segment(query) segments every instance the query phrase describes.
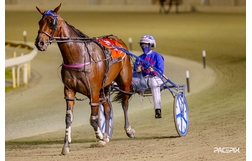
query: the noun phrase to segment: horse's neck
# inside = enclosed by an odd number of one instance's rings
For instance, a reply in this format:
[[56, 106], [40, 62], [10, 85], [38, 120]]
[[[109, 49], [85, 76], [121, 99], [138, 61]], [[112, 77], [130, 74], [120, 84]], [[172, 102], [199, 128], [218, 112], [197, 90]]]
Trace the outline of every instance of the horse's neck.
[[[83, 63], [83, 45], [80, 45], [80, 43], [71, 42], [67, 42], [61, 43], [63, 42], [59, 42], [57, 43], [62, 55], [63, 61], [66, 64], [70, 64]], [[77, 32], [76, 34], [75, 28], [74, 28], [66, 23], [63, 24], [65, 25], [62, 25], [61, 33], [58, 35], [60, 35], [59, 37], [67, 38], [72, 39], [80, 38], [80, 37]], [[75, 41], [77, 40], [73, 40]]]
[[69, 24], [65, 21], [64, 22], [65, 26], [70, 30], [71, 30], [71, 33], [76, 33], [74, 34], [78, 37], [85, 38], [90, 38], [85, 34], [84, 34], [79, 30], [77, 29], [73, 26]]
[[76, 32], [72, 26], [67, 23], [68, 22], [63, 21], [61, 25], [61, 28], [59, 32], [59, 37], [68, 38], [74, 38], [79, 37], [78, 33], [76, 33]]

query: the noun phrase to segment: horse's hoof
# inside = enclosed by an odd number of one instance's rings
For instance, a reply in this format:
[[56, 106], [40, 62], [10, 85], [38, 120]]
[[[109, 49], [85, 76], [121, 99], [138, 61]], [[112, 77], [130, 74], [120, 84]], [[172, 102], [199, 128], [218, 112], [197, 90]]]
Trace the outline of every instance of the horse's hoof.
[[105, 143], [108, 143], [109, 142], [109, 138], [105, 138], [103, 139]]
[[130, 127], [132, 126], [129, 126], [129, 127], [125, 129], [126, 133], [128, 137], [133, 138], [135, 137], [135, 130]]
[[127, 136], [131, 138], [134, 138], [136, 133], [136, 132], [133, 128], [130, 133], [127, 133]]
[[107, 143], [109, 142], [109, 136], [105, 133], [104, 132], [103, 139], [101, 139]]
[[70, 148], [67, 148], [63, 147], [62, 150], [61, 154], [64, 155], [66, 155], [70, 153]]
[[101, 140], [98, 141], [100, 142], [93, 144], [90, 145], [91, 148], [104, 147], [106, 144], [106, 142]]
[[99, 143], [100, 146], [105, 146], [106, 144], [106, 142], [102, 140], [100, 140]]

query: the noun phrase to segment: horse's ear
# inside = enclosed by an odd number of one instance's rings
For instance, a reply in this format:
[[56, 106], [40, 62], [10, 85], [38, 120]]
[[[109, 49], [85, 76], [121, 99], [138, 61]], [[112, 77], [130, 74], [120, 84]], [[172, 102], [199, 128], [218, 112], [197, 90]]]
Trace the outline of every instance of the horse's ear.
[[57, 13], [59, 10], [61, 6], [61, 2], [59, 6], [55, 8], [53, 12]]
[[44, 14], [44, 10], [40, 9], [36, 6], [37, 10], [43, 15]]

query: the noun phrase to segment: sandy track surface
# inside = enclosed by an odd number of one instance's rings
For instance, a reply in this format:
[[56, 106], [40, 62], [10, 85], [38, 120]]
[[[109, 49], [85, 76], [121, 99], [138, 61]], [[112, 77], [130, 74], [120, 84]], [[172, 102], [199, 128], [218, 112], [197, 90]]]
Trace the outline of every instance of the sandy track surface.
[[[24, 160], [28, 161], [35, 160], [118, 160], [210, 160], [239, 160], [243, 154], [230, 154], [226, 155], [213, 153], [214, 147], [218, 146], [219, 141], [218, 136], [213, 129], [208, 130], [198, 129], [194, 124], [199, 122], [201, 118], [191, 119], [191, 115], [192, 111], [189, 110], [189, 115], [190, 121], [188, 134], [184, 137], [180, 138], [177, 134], [174, 125], [172, 110], [173, 96], [167, 91], [162, 92], [163, 114], [163, 118], [159, 120], [154, 119], [154, 112], [151, 98], [144, 98], [142, 103], [139, 95], [134, 95], [130, 103], [129, 116], [131, 125], [136, 131], [136, 138], [130, 140], [125, 134], [123, 128], [123, 113], [119, 104], [113, 104], [114, 114], [114, 131], [110, 142], [103, 148], [91, 148], [91, 144], [95, 143], [95, 135], [89, 123], [90, 108], [87, 101], [81, 102], [76, 102], [72, 132], [72, 141], [71, 152], [69, 156], [60, 156], [64, 136], [65, 102], [63, 98], [63, 86], [59, 78], [59, 72], [58, 68], [61, 63], [62, 59], [57, 46], [54, 44], [49, 47], [47, 52], [39, 53], [32, 62], [32, 79], [29, 85], [20, 89], [6, 93], [6, 125], [5, 129], [6, 141], [12, 141], [16, 144], [9, 144], [6, 148], [6, 160]], [[174, 82], [180, 84], [186, 84], [185, 71], [190, 70], [190, 93], [186, 94], [187, 98], [208, 88], [214, 83], [215, 77], [214, 71], [208, 68], [204, 69], [202, 64], [170, 56], [165, 56], [165, 74]], [[233, 136], [237, 146], [243, 143], [243, 137]], [[232, 135], [229, 133], [225, 133], [221, 135]], [[188, 99], [189, 108], [190, 110], [190, 99]], [[84, 97], [81, 94], [77, 97]]]

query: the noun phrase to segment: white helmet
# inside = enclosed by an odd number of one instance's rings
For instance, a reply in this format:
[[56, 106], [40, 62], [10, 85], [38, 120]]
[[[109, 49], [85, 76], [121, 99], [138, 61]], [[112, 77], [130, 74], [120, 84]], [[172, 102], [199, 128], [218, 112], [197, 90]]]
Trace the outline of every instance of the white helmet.
[[146, 35], [142, 36], [139, 43], [142, 44], [140, 43], [145, 43], [150, 44], [150, 48], [151, 50], [155, 48], [156, 48], [156, 42], [153, 36], [149, 35]]

